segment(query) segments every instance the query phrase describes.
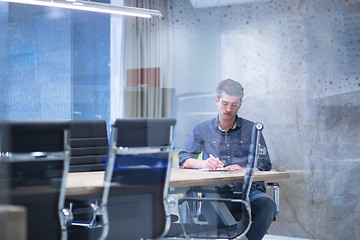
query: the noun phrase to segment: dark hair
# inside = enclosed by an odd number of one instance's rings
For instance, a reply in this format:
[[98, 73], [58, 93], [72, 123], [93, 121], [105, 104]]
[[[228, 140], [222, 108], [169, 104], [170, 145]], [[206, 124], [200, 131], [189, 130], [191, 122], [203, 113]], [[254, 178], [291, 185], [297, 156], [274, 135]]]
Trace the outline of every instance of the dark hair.
[[244, 95], [244, 90], [241, 84], [238, 82], [234, 80], [230, 79], [225, 79], [227, 80], [223, 80], [218, 84], [217, 91], [217, 96], [220, 97], [223, 91], [229, 95], [239, 97], [241, 101]]

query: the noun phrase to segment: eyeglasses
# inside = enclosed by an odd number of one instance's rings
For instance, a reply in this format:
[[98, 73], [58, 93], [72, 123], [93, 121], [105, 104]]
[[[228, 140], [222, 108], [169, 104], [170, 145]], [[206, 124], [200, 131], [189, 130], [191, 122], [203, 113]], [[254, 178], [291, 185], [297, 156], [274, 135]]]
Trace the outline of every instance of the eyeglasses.
[[228, 102], [221, 99], [220, 100], [219, 102], [224, 106], [228, 106], [230, 104], [232, 108], [233, 107], [239, 107], [241, 105], [241, 101], [239, 102], [232, 102], [230, 103]]

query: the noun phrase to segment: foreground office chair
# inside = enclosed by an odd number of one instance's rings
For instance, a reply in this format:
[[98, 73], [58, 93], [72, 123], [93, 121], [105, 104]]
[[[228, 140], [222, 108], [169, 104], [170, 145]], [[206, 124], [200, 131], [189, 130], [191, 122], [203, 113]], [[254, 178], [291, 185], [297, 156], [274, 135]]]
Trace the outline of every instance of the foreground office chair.
[[27, 211], [27, 239], [31, 240], [48, 239], [56, 240], [59, 239], [67, 240], [67, 233], [66, 224], [70, 217], [68, 210], [64, 208], [64, 203], [66, 188], [66, 178], [69, 167], [69, 126], [68, 122], [47, 121], [31, 122], [22, 122], [2, 121], [0, 124], [0, 167], [2, 188], [0, 192], [2, 201], [5, 201], [10, 204], [25, 206]]
[[113, 122], [112, 127], [109, 151], [109, 158], [105, 178], [105, 185], [102, 202], [102, 207], [107, 208], [109, 223], [108, 239], [148, 239], [161, 237], [167, 230], [170, 224], [170, 220], [166, 210], [166, 204], [163, 202], [166, 201], [169, 177], [169, 172], [171, 161], [173, 146], [173, 129], [176, 122], [174, 119], [162, 118], [154, 118], [150, 119], [118, 119]]
[[[240, 199], [233, 199], [216, 197], [218, 192], [209, 190], [209, 191], [198, 189], [194, 190], [195, 193], [204, 193], [212, 197], [186, 197], [179, 199], [178, 205], [179, 207], [179, 212], [187, 211], [185, 215], [180, 215], [180, 223], [172, 223], [169, 231], [167, 235], [168, 238], [189, 238], [228, 239], [242, 239], [248, 231], [251, 225], [251, 209], [249, 197], [249, 194], [253, 180], [254, 173], [257, 165], [259, 148], [260, 136], [263, 126], [261, 123], [256, 123], [253, 128], [250, 148], [249, 151], [248, 162], [244, 179], [243, 187]], [[213, 222], [200, 221], [191, 217], [193, 214], [189, 206], [198, 206], [202, 204], [212, 204], [215, 209], [223, 209], [227, 211], [226, 204], [230, 203], [237, 204], [237, 208], [242, 209], [241, 216], [236, 222], [230, 213], [219, 211], [216, 213], [212, 213], [212, 216], [208, 216]]]

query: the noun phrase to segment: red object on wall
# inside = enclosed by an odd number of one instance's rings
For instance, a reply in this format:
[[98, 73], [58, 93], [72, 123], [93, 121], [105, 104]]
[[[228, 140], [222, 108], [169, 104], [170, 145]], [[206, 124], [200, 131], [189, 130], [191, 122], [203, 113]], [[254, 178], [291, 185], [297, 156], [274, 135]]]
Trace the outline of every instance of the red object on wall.
[[160, 87], [160, 68], [158, 67], [156, 68], [147, 68], [127, 69], [126, 72], [126, 85], [129, 87], [135, 87], [139, 86], [146, 87], [153, 87], [157, 88]]

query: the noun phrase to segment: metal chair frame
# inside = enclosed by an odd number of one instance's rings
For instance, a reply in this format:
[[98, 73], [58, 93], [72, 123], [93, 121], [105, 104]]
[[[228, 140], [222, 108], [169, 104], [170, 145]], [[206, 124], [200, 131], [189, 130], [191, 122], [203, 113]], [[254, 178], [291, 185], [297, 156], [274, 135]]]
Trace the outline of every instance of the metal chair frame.
[[[233, 239], [238, 240], [243, 238], [246, 234], [250, 228], [251, 224], [251, 208], [250, 204], [249, 195], [253, 179], [259, 156], [260, 140], [261, 132], [264, 126], [260, 123], [255, 123], [253, 128], [252, 137], [250, 148], [249, 158], [245, 176], [244, 179], [243, 193], [240, 199], [233, 199], [215, 198], [189, 197], [185, 197], [178, 200], [178, 211], [180, 212], [182, 211], [181, 206], [182, 204], [195, 201], [200, 202], [219, 202], [217, 203], [233, 202], [242, 204], [247, 213], [249, 219], [249, 223], [244, 230], [240, 233]], [[183, 217], [180, 217], [180, 221], [184, 237], [190, 239], [203, 238], [201, 237], [190, 237], [186, 231], [185, 224]], [[201, 192], [201, 190], [193, 190], [197, 192]], [[177, 237], [174, 238], [177, 239]]]
[[65, 198], [66, 192], [66, 183], [67, 175], [69, 171], [70, 156], [69, 131], [70, 130], [64, 129], [64, 151], [54, 152], [36, 152], [24, 153], [2, 152], [0, 154], [0, 162], [12, 162], [10, 163], [33, 161], [39, 161], [60, 160], [64, 160], [64, 168], [62, 174], [62, 178], [59, 197], [57, 208], [59, 218], [61, 226], [61, 239], [66, 240], [68, 237], [67, 227], [67, 223], [72, 221], [72, 214], [70, 210], [64, 207]]
[[[103, 191], [100, 203], [96, 202], [92, 203], [91, 206], [93, 210], [93, 215], [92, 220], [88, 223], [84, 223], [74, 222], [70, 223], [75, 226], [80, 226], [90, 228], [94, 228], [103, 227], [102, 232], [99, 240], [105, 240], [109, 233], [108, 201], [110, 189], [112, 185], [112, 177], [114, 169], [115, 163], [115, 159], [117, 155], [133, 155], [144, 154], [165, 153], [169, 153], [169, 156], [165, 181], [163, 195], [164, 207], [165, 205], [166, 220], [165, 227], [163, 235], [165, 235], [169, 228], [171, 223], [170, 218], [170, 214], [166, 211], [167, 207], [167, 199], [169, 182], [171, 165], [172, 161], [172, 152], [174, 148], [173, 141], [173, 126], [170, 126], [170, 144], [167, 146], [136, 147], [125, 147], [117, 146], [118, 128], [113, 124], [110, 137], [110, 142], [108, 150], [108, 158], [107, 165], [105, 173], [105, 177], [103, 185]], [[99, 223], [96, 217], [100, 215], [102, 219], [102, 223]], [[71, 213], [71, 206], [69, 210]]]

